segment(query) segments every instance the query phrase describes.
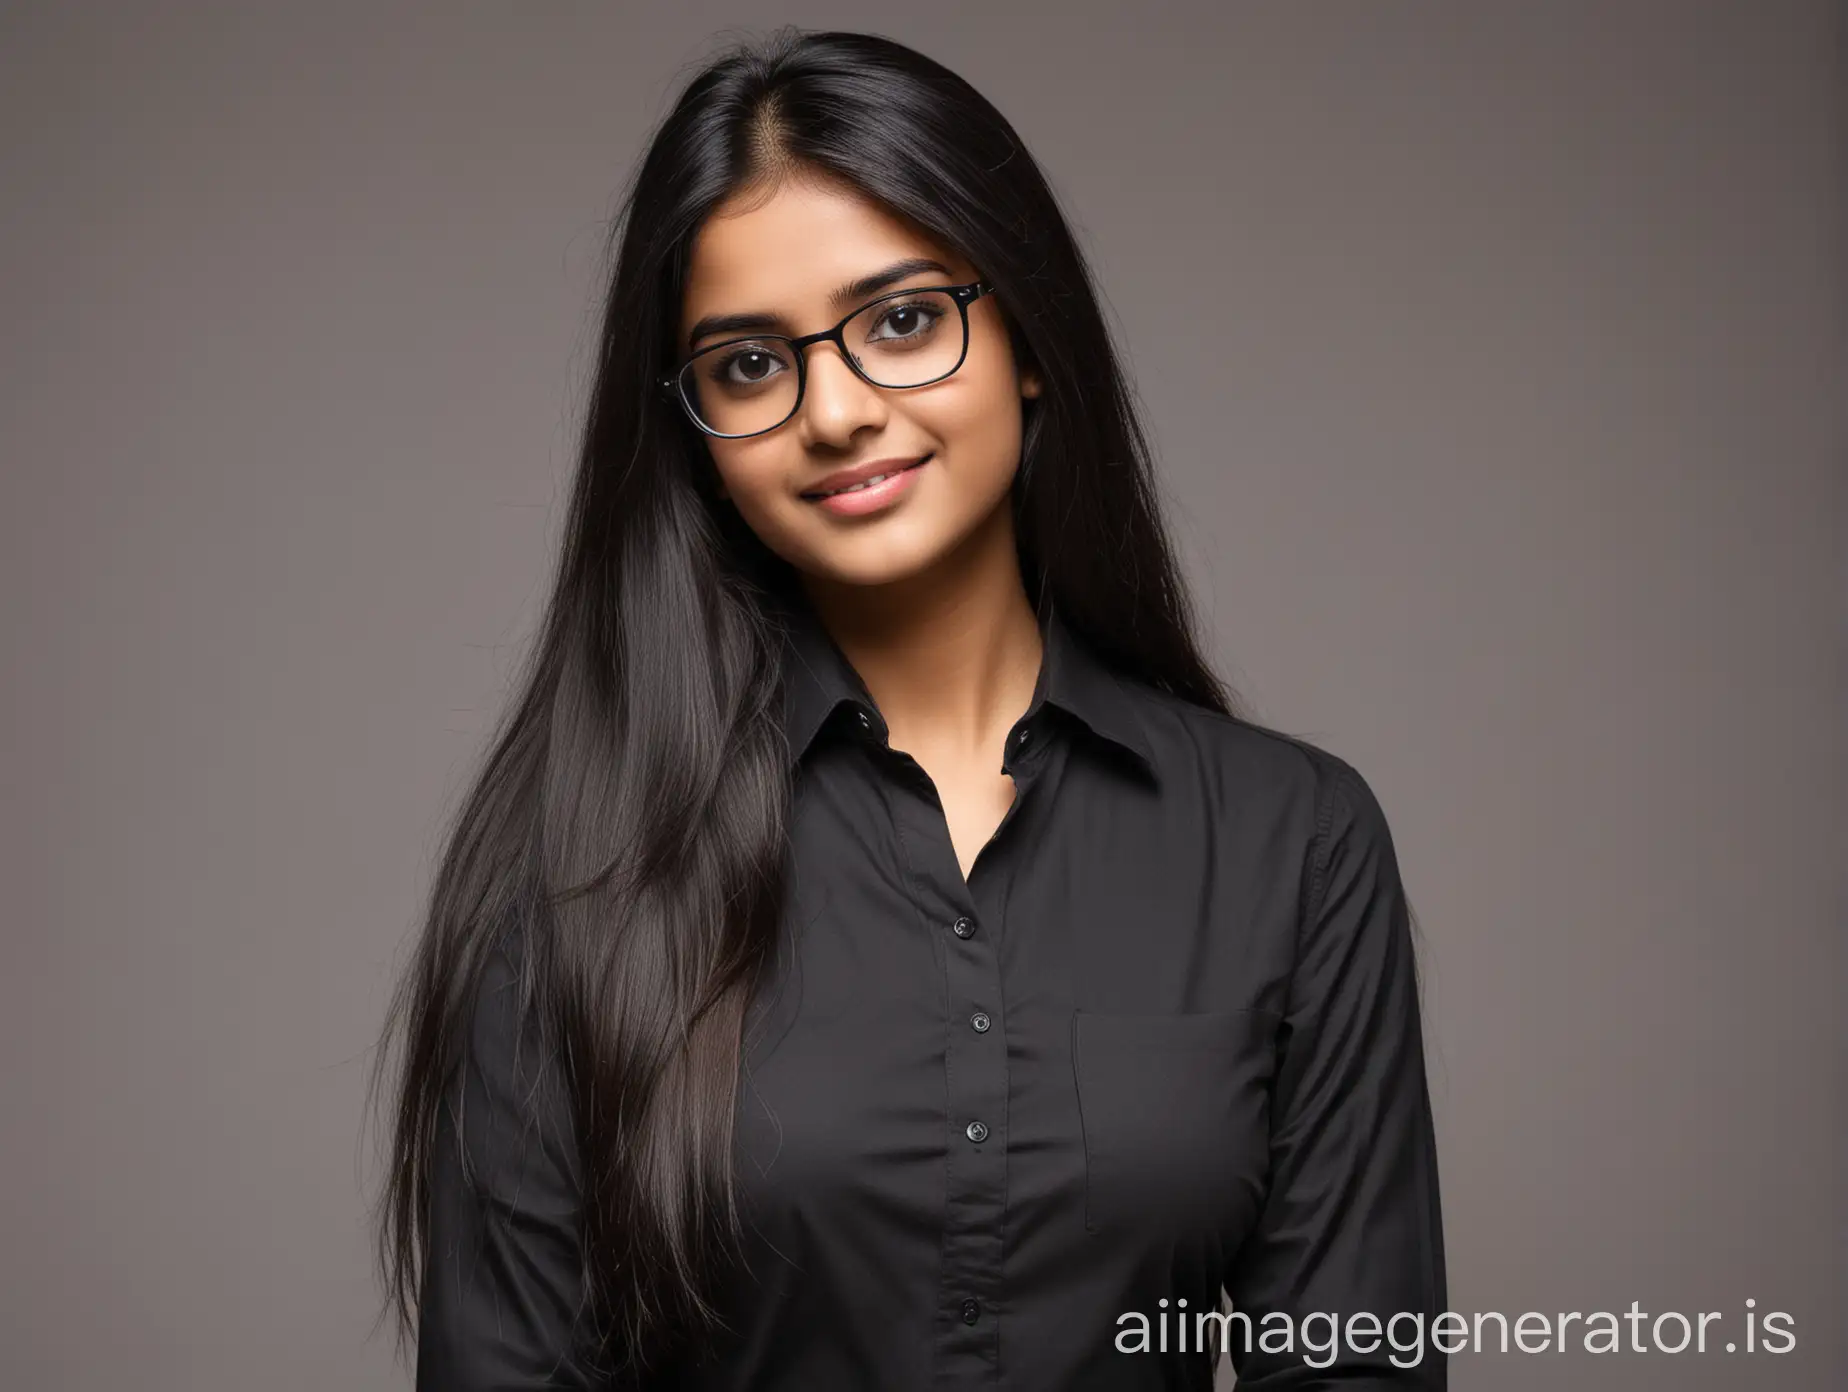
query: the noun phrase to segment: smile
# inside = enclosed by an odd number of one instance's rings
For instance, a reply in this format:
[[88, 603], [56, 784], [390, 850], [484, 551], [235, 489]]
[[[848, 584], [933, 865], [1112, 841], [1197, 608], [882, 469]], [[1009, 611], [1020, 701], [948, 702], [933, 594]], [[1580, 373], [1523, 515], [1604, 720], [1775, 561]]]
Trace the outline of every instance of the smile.
[[843, 516], [858, 516], [882, 510], [897, 501], [909, 491], [919, 470], [935, 458], [934, 453], [914, 464], [836, 490], [801, 494], [804, 499], [827, 511]]
[[876, 486], [902, 473], [908, 472], [927, 462], [932, 456], [928, 455], [913, 464], [848, 485], [835, 489], [806, 492], [800, 495], [806, 499], [815, 500], [868, 489]]
[[858, 491], [871, 487], [892, 477], [903, 470], [896, 470], [889, 473], [877, 475], [867, 480], [838, 489], [810, 495], [816, 497], [834, 496], [838, 494]]

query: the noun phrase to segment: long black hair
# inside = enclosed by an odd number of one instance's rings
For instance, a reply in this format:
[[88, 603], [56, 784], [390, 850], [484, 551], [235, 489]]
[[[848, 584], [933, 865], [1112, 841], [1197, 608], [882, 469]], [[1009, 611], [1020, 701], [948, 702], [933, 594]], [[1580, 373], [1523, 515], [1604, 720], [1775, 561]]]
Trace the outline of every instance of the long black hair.
[[1022, 456], [1011, 499], [1023, 580], [1109, 663], [1170, 694], [1230, 716], [1245, 714], [1197, 650], [1192, 615], [1152, 485], [1146, 441], [1083, 258], [1044, 176], [1001, 113], [953, 71], [881, 36], [788, 29], [737, 47], [693, 76], [657, 130], [622, 199], [596, 368], [556, 576], [536, 645], [447, 840], [414, 959], [394, 998], [373, 1086], [393, 1053], [401, 1054], [377, 1247], [401, 1335], [413, 1328], [428, 1230], [428, 1168], [438, 1109], [458, 1064], [479, 971], [509, 924], [522, 934], [520, 997], [556, 1049], [572, 1098], [582, 1164], [585, 1283], [603, 1336], [639, 1362], [716, 1322], [709, 1282], [739, 1247], [730, 1162], [742, 1018], [782, 909], [791, 774], [777, 705], [779, 633], [771, 605], [793, 576], [722, 499], [703, 439], [653, 384], [671, 370], [689, 246], [708, 214], [726, 198], [808, 172], [853, 186], [957, 250], [993, 285], [1019, 360], [1040, 370], [1042, 394], [1024, 403]]

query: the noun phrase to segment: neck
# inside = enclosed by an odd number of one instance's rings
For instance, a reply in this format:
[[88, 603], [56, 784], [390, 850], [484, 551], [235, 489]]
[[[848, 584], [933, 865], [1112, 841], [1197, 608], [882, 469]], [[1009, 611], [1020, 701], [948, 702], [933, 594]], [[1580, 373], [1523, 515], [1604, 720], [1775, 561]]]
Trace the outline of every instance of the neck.
[[887, 724], [891, 744], [921, 760], [990, 760], [1009, 727], [1030, 705], [1042, 658], [1039, 624], [1021, 576], [1010, 511], [1004, 501], [993, 519], [937, 564], [901, 580], [879, 585], [857, 585], [805, 575], [802, 583], [820, 619], [865, 684]]

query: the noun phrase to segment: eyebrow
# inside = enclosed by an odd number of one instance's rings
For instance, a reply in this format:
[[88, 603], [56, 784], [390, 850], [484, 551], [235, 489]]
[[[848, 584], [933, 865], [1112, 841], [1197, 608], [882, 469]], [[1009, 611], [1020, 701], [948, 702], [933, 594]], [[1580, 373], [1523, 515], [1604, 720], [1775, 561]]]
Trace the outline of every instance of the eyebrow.
[[[836, 311], [843, 311], [852, 303], [871, 298], [901, 281], [928, 271], [950, 276], [952, 272], [939, 261], [925, 257], [913, 257], [896, 262], [876, 272], [860, 277], [841, 286], [829, 296], [829, 305]], [[707, 316], [696, 322], [688, 335], [686, 347], [691, 350], [704, 338], [717, 333], [746, 333], [786, 329], [788, 325], [780, 315], [764, 312], [741, 313]]]

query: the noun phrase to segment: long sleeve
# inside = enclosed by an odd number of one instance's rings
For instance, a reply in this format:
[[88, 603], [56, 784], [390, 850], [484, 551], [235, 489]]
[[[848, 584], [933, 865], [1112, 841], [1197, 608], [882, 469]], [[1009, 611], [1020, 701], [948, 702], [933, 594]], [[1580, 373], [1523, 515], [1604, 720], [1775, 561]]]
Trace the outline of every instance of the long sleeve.
[[[1255, 1229], [1238, 1252], [1226, 1287], [1235, 1308], [1251, 1317], [1250, 1351], [1240, 1323], [1229, 1326], [1240, 1389], [1293, 1391], [1446, 1388], [1446, 1359], [1430, 1338], [1431, 1321], [1446, 1307], [1446, 1279], [1435, 1138], [1427, 1086], [1409, 914], [1390, 831], [1380, 805], [1361, 775], [1337, 757], [1319, 753], [1318, 819], [1306, 866], [1304, 910], [1273, 1102], [1270, 1188]], [[1268, 1313], [1287, 1317], [1295, 1346], [1281, 1352], [1280, 1320], [1263, 1321]]]
[[428, 1271], [422, 1294], [415, 1385], [419, 1392], [517, 1392], [522, 1389], [598, 1387], [573, 1358], [580, 1336], [574, 1329], [582, 1291], [578, 1171], [569, 1108], [556, 1068], [545, 1063], [535, 1030], [516, 1028], [517, 974], [505, 943], [486, 964], [467, 1033], [467, 1047], [439, 1114], [434, 1143]]

